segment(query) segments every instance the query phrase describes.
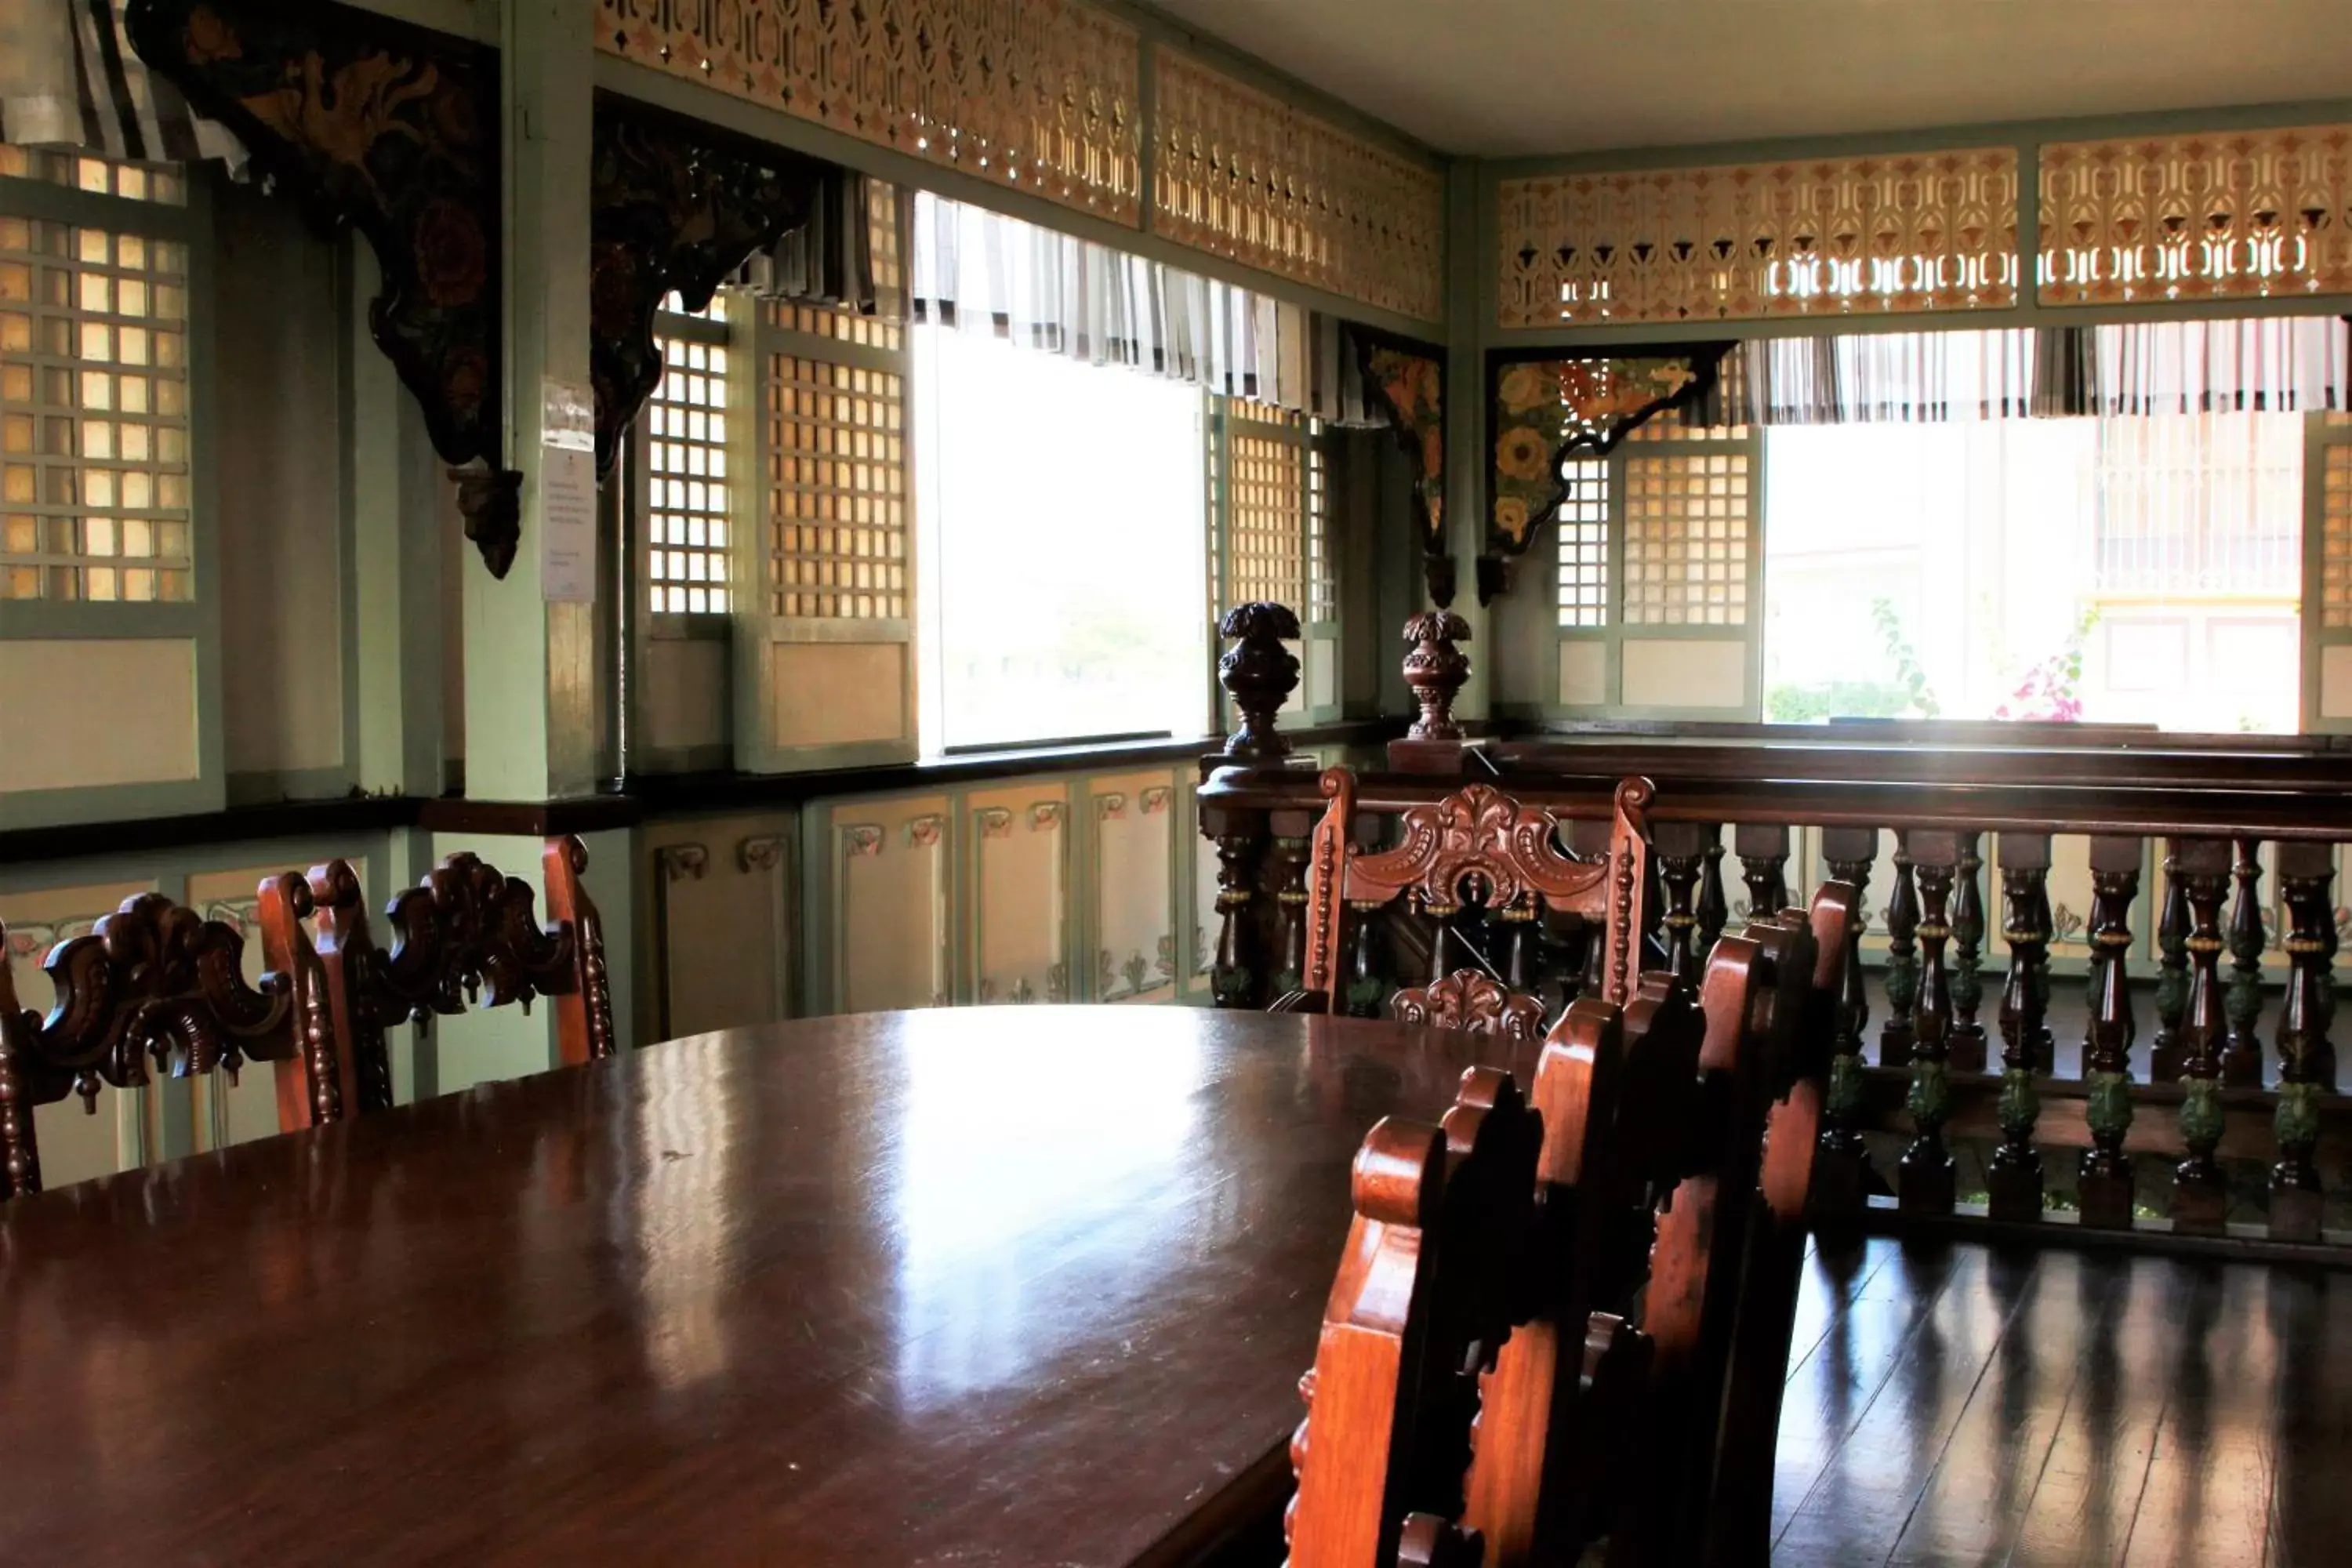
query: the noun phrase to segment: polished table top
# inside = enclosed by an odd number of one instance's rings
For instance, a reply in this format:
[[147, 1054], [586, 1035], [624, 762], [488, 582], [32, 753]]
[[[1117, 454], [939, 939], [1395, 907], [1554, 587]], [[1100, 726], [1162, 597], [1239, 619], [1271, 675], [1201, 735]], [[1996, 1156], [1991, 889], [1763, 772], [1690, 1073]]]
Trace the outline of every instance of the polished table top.
[[0, 1207], [0, 1563], [413, 1562], [1125, 1564], [1178, 1561], [1245, 1489], [1263, 1495], [1278, 1470], [1349, 1216], [1348, 1165], [1370, 1123], [1394, 1109], [1432, 1117], [1450, 1100], [1466, 1042], [1388, 1025], [1179, 1008], [1024, 1007], [871, 1015], [728, 1031], [34, 1197]]

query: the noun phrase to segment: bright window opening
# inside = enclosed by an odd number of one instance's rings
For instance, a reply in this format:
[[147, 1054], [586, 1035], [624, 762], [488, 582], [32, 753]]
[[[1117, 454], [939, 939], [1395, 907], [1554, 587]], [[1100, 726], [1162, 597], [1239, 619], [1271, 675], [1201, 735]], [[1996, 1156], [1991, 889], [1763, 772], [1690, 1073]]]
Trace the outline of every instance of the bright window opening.
[[1779, 427], [1766, 434], [1765, 719], [1774, 721], [1906, 716], [2152, 724], [2171, 731], [2294, 732], [2299, 724], [2304, 417], [2294, 414], [2199, 415]]
[[1201, 605], [1206, 591], [1202, 400], [1198, 389], [1117, 367], [1097, 367], [980, 335], [928, 326], [915, 335], [916, 462], [926, 555], [918, 581], [929, 646], [924, 708], [925, 752], [1141, 735], [1197, 735], [1207, 728]]

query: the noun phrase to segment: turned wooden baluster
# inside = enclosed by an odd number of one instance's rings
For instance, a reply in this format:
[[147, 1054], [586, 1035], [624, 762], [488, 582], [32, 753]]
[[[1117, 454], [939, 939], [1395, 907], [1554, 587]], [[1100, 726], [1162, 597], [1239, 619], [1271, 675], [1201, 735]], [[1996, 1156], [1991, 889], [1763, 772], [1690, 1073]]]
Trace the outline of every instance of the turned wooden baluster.
[[2284, 946], [2291, 964], [2278, 1038], [2280, 1079], [2273, 1128], [2278, 1157], [2271, 1173], [2269, 1232], [2273, 1239], [2316, 1243], [2320, 1238], [2322, 1191], [2315, 1152], [2319, 1133], [2318, 1096], [2335, 1089], [2335, 1053], [2327, 1035], [2333, 994], [2332, 960], [2337, 945], [2332, 899], [2333, 847], [2323, 843], [2281, 842], [2277, 853], [2277, 870], [2291, 924]]
[[[1706, 843], [1695, 910], [1699, 953], [1702, 957], [1710, 951], [1722, 933], [1730, 916], [1722, 871], [1722, 862], [1725, 853], [1719, 824], [1706, 828]], [[1768, 920], [1777, 910], [1759, 916]]]
[[1943, 830], [1913, 830], [1907, 837], [1907, 852], [1925, 911], [1915, 927], [1920, 952], [1917, 989], [1909, 1059], [1911, 1079], [1906, 1103], [1916, 1135], [1898, 1163], [1898, 1204], [1904, 1212], [1948, 1214], [1953, 1209], [1955, 1161], [1943, 1141], [1942, 1129], [1952, 1109], [1947, 1065], [1954, 1020], [1945, 947], [1950, 936], [1950, 899], [1959, 859], [1958, 834]]
[[2176, 1167], [2171, 1213], [2175, 1232], [2220, 1233], [2226, 1213], [2226, 1192], [2215, 1152], [2224, 1128], [2219, 1095], [2226, 1029], [2219, 958], [2223, 949], [2220, 913], [2230, 887], [2231, 847], [2227, 839], [2173, 839], [2170, 860], [2191, 912], [2191, 929], [2186, 942], [2189, 964], [2189, 995], [2179, 1030], [2179, 1079], [2185, 1092], [2178, 1118], [2187, 1152]]
[[2097, 836], [2089, 842], [2095, 894], [2088, 934], [2091, 950], [2091, 1007], [2084, 1059], [2085, 1113], [2094, 1144], [2081, 1155], [2077, 1185], [2083, 1226], [2128, 1229], [2132, 1224], [2134, 1186], [2130, 1163], [2123, 1149], [2133, 1119], [2129, 1055], [2136, 1033], [2128, 990], [2126, 956], [2132, 941], [2129, 920], [2140, 880], [2141, 841], [2134, 837]]
[[2188, 942], [2191, 917], [2185, 888], [2181, 885], [2177, 856], [2168, 852], [2162, 862], [2167, 887], [2156, 934], [2160, 956], [2155, 1000], [2157, 1025], [2151, 1050], [2151, 1082], [2171, 1083], [2179, 1077], [2181, 1058], [2180, 1025], [2187, 1007], [2189, 991]]
[[2005, 903], [2004, 938], [2011, 957], [1999, 1015], [2002, 1041], [2003, 1084], [1997, 1108], [2003, 1137], [1988, 1167], [1989, 1216], [1996, 1220], [2039, 1222], [2042, 1215], [2043, 1180], [2042, 1161], [2033, 1142], [2040, 1106], [2036, 1083], [2040, 1044], [2046, 1036], [2047, 994], [2043, 968], [2052, 931], [2045, 884], [2052, 858], [2050, 835], [2002, 833], [1998, 840]]
[[1906, 835], [1898, 831], [1893, 860], [1894, 882], [1886, 914], [1889, 944], [1885, 983], [1889, 1012], [1881, 1031], [1879, 1066], [1901, 1067], [1909, 1061], [1913, 1046], [1913, 1015], [1918, 993], [1918, 962], [1916, 951], [1916, 936], [1919, 915], [1918, 898]]
[[1979, 884], [1983, 864], [1977, 833], [1959, 835], [1958, 871], [1953, 897], [1950, 926], [1955, 952], [1950, 991], [1954, 1016], [1948, 1055], [1950, 1070], [1982, 1073], [1987, 1066], [1987, 1032], [1978, 1017], [1982, 996], [1980, 951], [1986, 930], [1986, 915]]
[[1228, 817], [1217, 825], [1218, 889], [1216, 903], [1219, 923], [1212, 977], [1212, 999], [1217, 1007], [1247, 1008], [1259, 1005], [1262, 971], [1257, 967], [1255, 910], [1265, 842], [1259, 829], [1263, 825]]
[[1741, 879], [1748, 890], [1748, 919], [1767, 921], [1790, 904], [1785, 871], [1790, 853], [1790, 830], [1785, 826], [1741, 824], [1734, 827], [1734, 849], [1741, 862]]
[[1877, 846], [1877, 834], [1871, 829], [1827, 828], [1822, 834], [1822, 852], [1833, 878], [1850, 884], [1856, 890], [1849, 929], [1844, 996], [1833, 1038], [1811, 1203], [1818, 1223], [1830, 1226], [1856, 1220], [1865, 1205], [1866, 1149], [1860, 1129], [1864, 1110], [1864, 1045], [1870, 1007], [1860, 952], [1867, 910], [1866, 893]]
[[2258, 1027], [2261, 1006], [2262, 962], [2266, 942], [2260, 896], [2259, 840], [2250, 838], [2239, 840], [2236, 870], [2236, 898], [2231, 916], [2227, 944], [2234, 961], [2226, 1003], [2229, 1038], [2221, 1060], [2221, 1080], [2231, 1086], [2259, 1087], [2263, 1080], [2263, 1051]]
[[1693, 902], [1706, 853], [1706, 828], [1698, 824], [1675, 822], [1656, 824], [1653, 829], [1654, 862], [1665, 891], [1665, 906], [1662, 922], [1665, 957], [1664, 967], [1680, 980], [1695, 981], [1704, 950], [1697, 946], [1698, 921]]
[[1284, 819], [1295, 814], [1276, 813], [1272, 854], [1276, 921], [1273, 951], [1276, 955], [1268, 997], [1278, 997], [1299, 987], [1305, 969], [1309, 895], [1307, 887], [1307, 874], [1311, 857], [1309, 837], [1303, 832], [1295, 837], [1284, 830], [1292, 825]]

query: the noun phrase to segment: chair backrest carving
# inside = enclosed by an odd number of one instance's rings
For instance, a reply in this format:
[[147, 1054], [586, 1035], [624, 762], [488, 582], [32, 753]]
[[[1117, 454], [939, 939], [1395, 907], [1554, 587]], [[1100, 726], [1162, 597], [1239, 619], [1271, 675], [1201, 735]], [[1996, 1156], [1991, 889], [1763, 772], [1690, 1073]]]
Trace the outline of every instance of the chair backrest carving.
[[389, 900], [383, 917], [394, 936], [389, 952], [375, 945], [357, 876], [341, 858], [311, 868], [308, 880], [318, 908], [319, 942], [337, 1025], [350, 1046], [360, 1103], [370, 1110], [390, 1103], [391, 1080], [383, 1033], [404, 1020], [461, 1014], [468, 1005], [528, 1006], [540, 995], [556, 998], [560, 1059], [568, 1066], [612, 1056], [614, 1048], [600, 919], [580, 881], [587, 853], [576, 837], [549, 839], [544, 862], [551, 921], [540, 924], [530, 887], [467, 852], [449, 855], [421, 880]]
[[1655, 792], [1645, 779], [1622, 780], [1615, 792], [1608, 854], [1601, 860], [1571, 860], [1559, 847], [1559, 821], [1549, 810], [1523, 805], [1485, 784], [1475, 784], [1402, 813], [1402, 842], [1391, 849], [1365, 854], [1353, 846], [1356, 779], [1347, 769], [1332, 768], [1321, 774], [1320, 790], [1328, 804], [1312, 836], [1307, 870], [1307, 914], [1302, 989], [1335, 1008], [1347, 910], [1366, 910], [1402, 897], [1441, 920], [1474, 901], [1501, 919], [1532, 921], [1546, 909], [1580, 917], [1602, 932], [1601, 998], [1622, 1005], [1635, 989], [1641, 901], [1646, 879], [1645, 811]]
[[1533, 997], [1515, 992], [1475, 970], [1460, 970], [1427, 986], [1402, 988], [1391, 998], [1391, 1008], [1398, 1023], [1424, 1026], [1452, 1028], [1532, 1047], [1538, 1045], [1547, 1033], [1543, 1005]]
[[273, 1063], [281, 1130], [335, 1121], [346, 1114], [335, 1035], [325, 1002], [323, 970], [302, 925], [311, 900], [299, 878], [286, 873], [262, 880], [258, 910], [268, 968], [256, 987], [242, 977], [243, 935], [234, 927], [150, 892], [132, 897], [84, 934], [56, 944], [43, 962], [56, 997], [46, 1019], [21, 1007], [4, 960], [0, 960], [0, 1197], [37, 1192], [42, 1184], [33, 1109], [78, 1093], [93, 1114], [102, 1085], [127, 1089], [147, 1085], [152, 1070], [183, 1078], [221, 1069], [233, 1076], [250, 1059]]

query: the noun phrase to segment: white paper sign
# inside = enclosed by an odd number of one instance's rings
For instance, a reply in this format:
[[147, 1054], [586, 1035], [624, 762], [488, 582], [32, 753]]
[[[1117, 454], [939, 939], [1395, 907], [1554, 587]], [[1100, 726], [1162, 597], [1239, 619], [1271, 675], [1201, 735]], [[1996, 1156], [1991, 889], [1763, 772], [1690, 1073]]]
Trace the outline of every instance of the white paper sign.
[[593, 452], [547, 446], [542, 448], [541, 473], [541, 518], [542, 595], [549, 602], [593, 602], [595, 596], [596, 491]]
[[595, 596], [597, 501], [594, 459], [593, 396], [588, 389], [551, 378], [543, 381], [542, 437], [541, 472], [541, 531], [542, 597], [549, 602], [593, 602]]

